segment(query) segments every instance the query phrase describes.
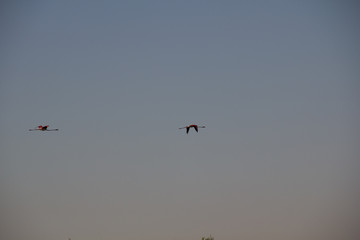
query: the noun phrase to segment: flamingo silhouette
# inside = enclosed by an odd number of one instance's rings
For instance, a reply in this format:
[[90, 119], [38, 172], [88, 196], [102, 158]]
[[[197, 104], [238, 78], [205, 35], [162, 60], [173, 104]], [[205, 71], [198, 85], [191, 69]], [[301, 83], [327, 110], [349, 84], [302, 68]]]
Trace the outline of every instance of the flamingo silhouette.
[[187, 125], [189, 126], [182, 127], [178, 129], [182, 129], [186, 128], [186, 132], [188, 135], [188, 133], [190, 129], [190, 128], [194, 128], [196, 132], [198, 132], [198, 128], [205, 128], [205, 126], [191, 125]]
[[29, 129], [29, 131], [38, 131], [36, 130], [43, 131], [57, 131], [60, 129], [48, 129], [49, 125], [44, 126], [40, 125], [38, 127], [33, 129]]

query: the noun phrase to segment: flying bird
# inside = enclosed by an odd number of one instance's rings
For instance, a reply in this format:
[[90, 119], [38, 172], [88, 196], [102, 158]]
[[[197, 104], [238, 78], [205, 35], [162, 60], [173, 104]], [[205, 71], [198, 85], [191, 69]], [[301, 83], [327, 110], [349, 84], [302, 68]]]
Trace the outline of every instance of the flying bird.
[[40, 125], [38, 127], [33, 129], [29, 129], [29, 131], [38, 131], [36, 130], [43, 131], [57, 131], [60, 129], [48, 129], [49, 125], [44, 126]]
[[188, 133], [190, 129], [190, 128], [194, 128], [196, 132], [198, 132], [198, 128], [205, 128], [205, 126], [191, 125], [187, 125], [189, 126], [182, 127], [178, 129], [182, 129], [186, 128], [186, 132], [188, 135]]

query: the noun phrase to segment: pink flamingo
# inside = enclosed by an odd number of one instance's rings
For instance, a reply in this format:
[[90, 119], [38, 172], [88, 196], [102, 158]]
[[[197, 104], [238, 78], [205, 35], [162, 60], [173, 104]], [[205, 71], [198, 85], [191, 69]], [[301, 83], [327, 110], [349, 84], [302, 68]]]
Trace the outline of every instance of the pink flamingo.
[[190, 128], [194, 128], [196, 132], [198, 132], [198, 128], [205, 128], [205, 126], [191, 125], [187, 125], [189, 126], [182, 127], [178, 129], [182, 129], [186, 128], [186, 132], [188, 135], [188, 133], [190, 129]]
[[48, 129], [49, 125], [44, 126], [40, 125], [38, 127], [33, 129], [29, 129], [29, 131], [38, 131], [36, 130], [43, 131], [57, 131], [60, 129]]

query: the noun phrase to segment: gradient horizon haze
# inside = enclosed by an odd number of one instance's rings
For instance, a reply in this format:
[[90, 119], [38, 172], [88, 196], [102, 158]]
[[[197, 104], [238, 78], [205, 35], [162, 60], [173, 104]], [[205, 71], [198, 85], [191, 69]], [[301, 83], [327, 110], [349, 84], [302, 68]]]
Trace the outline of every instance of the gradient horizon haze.
[[[360, 4], [355, 1], [71, 1], [19, 1], [0, 2], [0, 195], [0, 239], [13, 240], [139, 240], [194, 240], [211, 235], [217, 240], [357, 240], [360, 235], [360, 176], [360, 130], [359, 84], [360, 70]], [[28, 132], [30, 128], [46, 124], [53, 128], [60, 128], [58, 132]], [[196, 133], [192, 128], [188, 134], [179, 128], [190, 124], [206, 125]]]

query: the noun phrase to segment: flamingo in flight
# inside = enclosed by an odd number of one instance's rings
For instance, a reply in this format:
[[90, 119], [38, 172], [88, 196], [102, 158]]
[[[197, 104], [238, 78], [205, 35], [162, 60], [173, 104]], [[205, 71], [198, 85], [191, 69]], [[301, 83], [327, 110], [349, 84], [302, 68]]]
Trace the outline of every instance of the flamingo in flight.
[[188, 133], [190, 129], [190, 128], [194, 128], [196, 132], [198, 132], [198, 128], [205, 128], [205, 126], [191, 125], [187, 125], [189, 126], [182, 127], [178, 129], [182, 129], [186, 128], [186, 132], [188, 135]]
[[38, 131], [36, 130], [43, 131], [57, 131], [60, 129], [48, 129], [49, 125], [44, 126], [40, 125], [38, 127], [33, 129], [29, 129], [29, 131]]

